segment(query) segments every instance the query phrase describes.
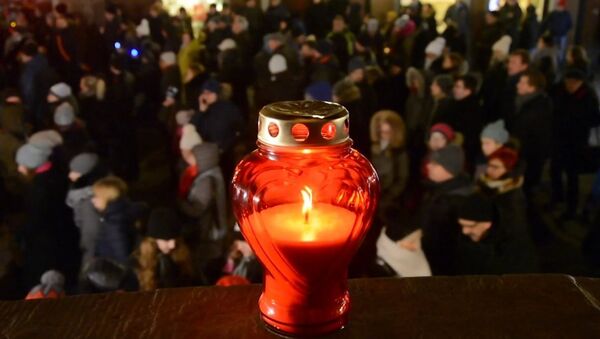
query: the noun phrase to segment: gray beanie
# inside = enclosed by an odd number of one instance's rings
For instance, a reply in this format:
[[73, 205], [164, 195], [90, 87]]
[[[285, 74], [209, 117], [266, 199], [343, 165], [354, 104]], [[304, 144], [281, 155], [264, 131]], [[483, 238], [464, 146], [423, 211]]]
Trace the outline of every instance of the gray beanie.
[[41, 148], [36, 147], [30, 144], [25, 144], [18, 149], [15, 159], [17, 164], [25, 167], [31, 169], [35, 169], [39, 167], [48, 161], [51, 151], [47, 149]]
[[504, 144], [508, 142], [509, 138], [509, 132], [506, 130], [504, 120], [499, 120], [489, 124], [483, 129], [480, 138], [488, 138], [494, 140], [500, 144]]
[[73, 158], [70, 162], [69, 167], [70, 171], [80, 173], [81, 175], [85, 175], [92, 171], [92, 169], [98, 164], [99, 158], [97, 154], [91, 153], [81, 153]]
[[74, 122], [75, 116], [73, 107], [69, 103], [65, 102], [56, 107], [54, 114], [54, 123], [58, 126], [69, 126]]
[[451, 175], [455, 176], [463, 172], [465, 159], [463, 151], [461, 147], [457, 145], [451, 144], [441, 149], [436, 151], [431, 154], [430, 160], [438, 164], [448, 171]]
[[55, 147], [63, 144], [63, 139], [61, 135], [57, 131], [53, 130], [44, 130], [38, 132], [34, 134], [28, 139], [28, 143], [38, 148], [46, 149], [51, 150]]
[[66, 98], [72, 95], [72, 90], [70, 86], [63, 82], [55, 84], [51, 87], [49, 92], [59, 98]]

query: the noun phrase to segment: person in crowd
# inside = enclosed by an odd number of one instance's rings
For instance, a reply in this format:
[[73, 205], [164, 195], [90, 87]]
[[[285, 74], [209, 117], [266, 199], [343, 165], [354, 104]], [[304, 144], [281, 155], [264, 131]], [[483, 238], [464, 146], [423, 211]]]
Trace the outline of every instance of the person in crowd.
[[[477, 68], [485, 72], [490, 64], [490, 60], [492, 56], [492, 47], [505, 33], [505, 24], [503, 16], [514, 15], [511, 11], [504, 13], [496, 11], [491, 11], [486, 13], [485, 19], [486, 25], [483, 29], [481, 38], [477, 41]], [[509, 4], [507, 3], [501, 11]], [[514, 28], [510, 28], [514, 31]], [[512, 36], [510, 40], [513, 40]]]
[[551, 153], [553, 133], [552, 101], [544, 91], [545, 85], [544, 76], [539, 71], [529, 70], [521, 75], [517, 88], [517, 96], [515, 100], [515, 113], [506, 121], [509, 133], [519, 140], [521, 148], [520, 153], [526, 164], [524, 189], [528, 195], [540, 184], [543, 168]]
[[350, 125], [349, 127], [353, 134], [354, 147], [362, 154], [368, 157], [370, 153], [370, 141], [368, 129], [363, 128], [369, 124], [369, 117], [362, 109], [361, 94], [360, 90], [353, 82], [348, 79], [342, 79], [333, 86], [333, 94], [332, 98], [333, 102], [339, 103], [348, 109], [350, 117]]
[[459, 208], [457, 216], [462, 232], [457, 244], [456, 265], [457, 273], [464, 274], [496, 274], [519, 273], [532, 273], [537, 271], [537, 258], [531, 242], [525, 233], [514, 230], [513, 220], [506, 220], [504, 215], [496, 210], [492, 202], [479, 194], [475, 194], [468, 197]]
[[594, 75], [590, 67], [590, 62], [586, 50], [582, 46], [578, 45], [574, 45], [569, 48], [567, 52], [566, 59], [566, 69], [571, 69], [575, 68], [580, 70], [586, 74], [586, 79], [589, 81], [593, 80]]
[[448, 8], [444, 17], [444, 21], [447, 25], [446, 33], [455, 32], [450, 34], [445, 34], [446, 41], [450, 35], [454, 35], [453, 40], [458, 40], [457, 43], [451, 43], [448, 45], [460, 45], [464, 46], [463, 53], [466, 52], [468, 44], [470, 40], [470, 34], [471, 30], [470, 25], [470, 19], [469, 8], [464, 0], [457, 0]]
[[501, 8], [499, 11], [499, 17], [502, 24], [505, 28], [507, 34], [511, 37], [514, 42], [516, 47], [519, 43], [520, 31], [520, 27], [522, 19], [523, 14], [521, 9], [517, 0], [506, 0], [505, 4]]
[[72, 106], [75, 115], [79, 115], [79, 105], [76, 98], [73, 94], [71, 86], [63, 82], [58, 83], [50, 87], [47, 97], [47, 101], [50, 108], [50, 112], [53, 113], [57, 107], [65, 102]]
[[304, 96], [305, 100], [332, 101], [332, 86], [328, 82], [324, 81], [317, 81], [306, 87]]
[[102, 78], [89, 75], [82, 77], [80, 84], [79, 103], [81, 113], [80, 116], [84, 123], [86, 128], [89, 132], [89, 136], [97, 151], [101, 156], [108, 156], [108, 141], [110, 133], [110, 121], [106, 121], [105, 116], [106, 105], [105, 107], [106, 83]]
[[509, 142], [510, 135], [506, 129], [505, 124], [503, 120], [499, 120], [489, 124], [484, 127], [480, 135], [482, 156], [483, 155], [486, 161], [482, 163], [478, 163], [476, 169], [474, 177], [477, 179], [484, 173], [487, 166], [487, 157], [505, 145]]
[[54, 117], [54, 124], [59, 133], [61, 134], [63, 141], [64, 154], [68, 162], [75, 156], [90, 147], [89, 136], [87, 131], [82, 121], [76, 118], [72, 107], [69, 103], [65, 102], [55, 108]]
[[482, 118], [481, 109], [477, 93], [477, 79], [471, 75], [466, 75], [456, 79], [453, 90], [454, 101], [449, 115], [439, 117], [439, 121], [448, 124], [456, 131], [462, 133], [464, 140], [463, 145], [468, 166], [474, 166], [475, 159], [479, 153], [479, 136], [482, 126]]
[[301, 54], [305, 61], [306, 75], [308, 82], [323, 81], [327, 81], [332, 86], [343, 76], [340, 68], [340, 64], [336, 57], [333, 53], [331, 45], [327, 40], [319, 40], [317, 41], [307, 41], [302, 45]]
[[160, 89], [162, 96], [162, 108], [161, 117], [166, 123], [169, 119], [170, 113], [175, 109], [180, 102], [181, 88], [181, 74], [177, 62], [177, 55], [173, 52], [163, 52], [160, 56], [159, 64], [162, 74]]
[[307, 33], [314, 35], [317, 39], [324, 39], [330, 28], [330, 15], [327, 6], [326, 2], [321, 0], [313, 0], [311, 5], [309, 6], [305, 15], [305, 22], [307, 29]]
[[491, 114], [491, 119], [504, 119], [509, 124], [510, 116], [515, 113], [515, 100], [517, 96], [517, 85], [523, 73], [529, 69], [530, 61], [530, 56], [527, 51], [518, 49], [512, 52], [511, 52], [508, 58], [507, 68], [507, 76], [506, 81], [501, 89], [500, 100], [500, 105], [497, 109], [498, 111]]
[[389, 208], [386, 212], [385, 219], [385, 226], [382, 230], [376, 243], [377, 251], [377, 257], [375, 267], [377, 271], [374, 275], [379, 276], [415, 277], [424, 276], [431, 276], [431, 271], [429, 265], [421, 247], [421, 241], [422, 231], [411, 223], [403, 222], [403, 216], [397, 208]]
[[88, 294], [101, 293], [130, 291], [139, 291], [139, 283], [135, 273], [132, 268], [127, 265], [123, 265], [111, 260], [103, 258], [93, 258], [83, 269], [82, 278], [78, 287], [80, 293]]
[[95, 253], [95, 246], [98, 233], [100, 226], [100, 216], [92, 203], [93, 192], [92, 187], [96, 181], [107, 175], [108, 171], [100, 162], [98, 155], [91, 153], [80, 153], [71, 160], [69, 166], [70, 171], [68, 175], [71, 184], [66, 199], [66, 205], [73, 209], [73, 217], [75, 225], [79, 228], [80, 237], [79, 244], [82, 254], [82, 261], [81, 265], [82, 269], [89, 264]]
[[503, 92], [498, 90], [498, 84], [505, 84], [507, 81], [507, 72], [506, 65], [509, 55], [509, 51], [512, 45], [512, 39], [507, 35], [503, 35], [492, 47], [492, 54], [489, 66], [483, 77], [480, 95], [483, 102], [483, 121], [488, 123], [497, 120], [501, 118], [502, 96]]
[[24, 300], [49, 299], [56, 299], [61, 298], [65, 296], [65, 278], [63, 274], [58, 271], [54, 270], [49, 270], [43, 273], [40, 279], [40, 284], [36, 285], [30, 290]]
[[436, 60], [442, 56], [446, 44], [446, 40], [442, 37], [437, 37], [428, 44], [425, 49], [425, 57], [424, 66], [425, 70], [430, 70], [431, 66]]
[[421, 138], [425, 133], [426, 126], [428, 125], [431, 120], [430, 112], [428, 109], [429, 102], [427, 96], [426, 80], [422, 72], [412, 67], [406, 71], [406, 84], [409, 90], [409, 95], [406, 102], [404, 112], [407, 128], [407, 132], [411, 141], [409, 142], [411, 145], [420, 143], [414, 139]]
[[359, 34], [355, 43], [355, 54], [362, 54], [364, 56], [371, 53], [374, 57], [365, 58], [365, 61], [372, 63], [377, 63], [382, 64], [383, 60], [384, 38], [379, 29], [379, 21], [374, 18], [369, 18], [366, 23], [364, 30]]
[[64, 15], [55, 15], [54, 29], [48, 50], [48, 57], [58, 73], [72, 88], [77, 88], [79, 83], [80, 71], [80, 53], [78, 44], [76, 38], [74, 29], [70, 24], [68, 18]]
[[36, 284], [43, 273], [51, 269], [56, 269], [66, 274], [69, 279], [74, 279], [78, 270], [77, 253], [77, 232], [73, 223], [71, 214], [68, 208], [64, 203], [67, 191], [67, 179], [50, 160], [51, 150], [37, 147], [31, 144], [25, 144], [18, 149], [15, 159], [19, 170], [27, 182], [25, 194], [25, 212], [26, 219], [21, 232], [22, 246], [24, 251], [23, 264], [23, 271], [24, 287], [31, 288]]
[[429, 137], [427, 141], [427, 146], [430, 151], [436, 151], [441, 149], [455, 142], [456, 136], [455, 132], [452, 127], [446, 124], [442, 123], [437, 123], [432, 126], [429, 132]]
[[198, 132], [205, 141], [217, 144], [221, 158], [221, 164], [226, 177], [229, 178], [233, 171], [233, 149], [242, 134], [243, 118], [239, 109], [232, 102], [218, 98], [221, 91], [221, 84], [217, 81], [213, 79], [209, 79], [204, 83], [202, 92], [199, 97], [199, 109], [192, 118], [191, 122], [196, 128]]
[[453, 93], [454, 81], [450, 75], [438, 75], [431, 81], [430, 90], [431, 96], [433, 100], [433, 104], [431, 116], [431, 120], [427, 126], [428, 130], [432, 123], [437, 123], [448, 117], [451, 113], [453, 101]]
[[528, 51], [532, 51], [535, 47], [539, 36], [539, 28], [540, 24], [538, 19], [535, 6], [531, 4], [527, 6], [526, 11], [525, 17], [521, 25], [521, 29], [520, 33], [519, 38], [518, 48], [523, 49]]
[[280, 26], [280, 22], [287, 19], [291, 16], [289, 10], [285, 4], [283, 4], [281, 0], [270, 0], [269, 5], [265, 12], [264, 17], [264, 27], [266, 33], [270, 33], [278, 31]]
[[422, 246], [433, 275], [447, 275], [456, 273], [454, 255], [456, 248], [456, 240], [460, 232], [457, 215], [461, 201], [473, 191], [469, 178], [463, 174], [464, 162], [464, 155], [462, 149], [456, 145], [449, 145], [432, 153], [428, 162], [427, 167], [429, 181], [427, 193], [420, 207], [417, 224], [422, 230], [423, 236], [421, 240]]
[[383, 211], [387, 208], [399, 204], [399, 203], [407, 185], [409, 174], [409, 159], [406, 147], [406, 129], [403, 121], [400, 115], [396, 112], [387, 110], [383, 110], [376, 113], [371, 120], [370, 124], [371, 148], [371, 160], [379, 176], [381, 185], [381, 190], [380, 201], [378, 207], [379, 211]]
[[93, 196], [91, 202], [100, 215], [100, 226], [98, 230], [94, 247], [94, 257], [108, 259], [122, 265], [127, 265], [129, 256], [133, 248], [135, 229], [134, 227], [138, 217], [139, 210], [127, 197], [127, 184], [120, 178], [113, 176], [107, 176], [95, 182], [92, 187]]
[[[597, 93], [587, 82], [587, 75], [581, 69], [573, 68], [567, 71], [561, 84], [553, 95], [554, 103], [554, 114], [553, 137], [554, 150], [551, 163], [552, 191], [554, 202], [566, 201], [567, 208], [564, 217], [573, 218], [577, 214], [579, 202], [579, 174], [586, 165], [585, 150], [587, 146], [591, 128], [600, 125], [600, 114]], [[563, 182], [563, 174], [566, 174], [566, 200]]]
[[544, 75], [546, 82], [546, 86], [545, 90], [549, 90], [553, 87], [558, 71], [558, 54], [554, 46], [553, 39], [548, 34], [541, 36], [538, 41], [537, 47], [532, 56], [532, 66]]
[[351, 57], [354, 53], [354, 46], [356, 38], [354, 34], [348, 29], [344, 16], [338, 15], [334, 17], [332, 25], [332, 31], [327, 35], [327, 39], [331, 41], [333, 54], [336, 56], [342, 68], [346, 68]]
[[217, 57], [219, 71], [217, 78], [221, 83], [226, 83], [232, 87], [232, 93], [231, 100], [239, 107], [247, 107], [247, 98], [245, 77], [241, 77], [238, 75], [244, 72], [244, 62], [242, 54], [234, 39], [228, 38], [219, 43], [219, 53]]
[[357, 56], [351, 59], [348, 64], [348, 74], [347, 78], [357, 86], [361, 93], [362, 111], [369, 117], [373, 115], [378, 105], [377, 100], [377, 94], [371, 85], [367, 82], [366, 73], [366, 66], [364, 59]]
[[511, 148], [503, 146], [487, 156], [487, 165], [484, 174], [477, 179], [477, 185], [479, 192], [492, 200], [496, 208], [507, 223], [504, 227], [511, 227], [513, 232], [528, 233], [527, 216], [527, 205], [524, 194], [523, 189], [524, 178], [521, 164], [519, 162], [519, 156], [517, 152]]
[[566, 8], [567, 4], [567, 0], [557, 0], [555, 7], [542, 22], [540, 28], [540, 35], [542, 36], [548, 32], [554, 41], [554, 45], [557, 46], [559, 53], [560, 63], [563, 64], [565, 55], [567, 48], [567, 36], [573, 26], [572, 18]]
[[273, 54], [268, 65], [271, 76], [270, 82], [263, 88], [261, 96], [265, 101], [267, 103], [290, 100], [297, 100], [300, 96], [300, 90], [299, 85], [295, 78], [288, 69], [287, 60], [282, 54]]
[[177, 287], [191, 285], [194, 276], [190, 251], [180, 235], [180, 226], [176, 211], [172, 209], [161, 207], [153, 210], [149, 217], [146, 235], [133, 255], [136, 261], [135, 269], [141, 291], [150, 291], [161, 288]]
[[47, 105], [46, 98], [48, 91], [53, 82], [53, 73], [46, 58], [43, 54], [38, 53], [38, 45], [33, 41], [26, 41], [23, 45], [18, 54], [18, 58], [23, 67], [19, 80], [19, 87], [23, 100], [24, 105], [29, 114], [27, 120], [35, 129], [39, 129], [44, 126], [45, 114]]
[[435, 11], [431, 5], [432, 4], [425, 4], [420, 12], [420, 20], [416, 19], [414, 14], [412, 17], [417, 26], [417, 31], [415, 34], [412, 48], [411, 59], [415, 67], [423, 70], [425, 59], [425, 51], [428, 45], [438, 36], [437, 27], [437, 23], [435, 19]]

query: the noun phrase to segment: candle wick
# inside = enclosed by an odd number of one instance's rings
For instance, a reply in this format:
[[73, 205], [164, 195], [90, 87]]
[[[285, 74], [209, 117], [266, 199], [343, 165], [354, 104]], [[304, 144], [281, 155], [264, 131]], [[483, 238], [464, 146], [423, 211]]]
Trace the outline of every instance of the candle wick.
[[304, 218], [304, 222], [305, 224], [309, 224], [309, 215], [308, 210], [306, 213], [305, 211]]

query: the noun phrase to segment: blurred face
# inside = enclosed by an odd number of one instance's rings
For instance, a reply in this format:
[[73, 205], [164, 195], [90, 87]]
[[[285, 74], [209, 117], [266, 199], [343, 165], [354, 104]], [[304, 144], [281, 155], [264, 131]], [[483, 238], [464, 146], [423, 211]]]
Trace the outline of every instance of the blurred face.
[[565, 89], [571, 94], [575, 93], [583, 84], [583, 81], [575, 79], [565, 79], [564, 83], [565, 85]]
[[67, 27], [68, 25], [68, 21], [63, 17], [58, 17], [55, 22], [55, 24], [56, 28], [61, 29], [63, 29]]
[[28, 168], [22, 165], [19, 165], [18, 168], [18, 172], [24, 176], [26, 177], [29, 176], [30, 171], [29, 170]]
[[485, 19], [487, 24], [490, 25], [491, 25], [497, 22], [497, 18], [495, 17], [490, 13], [486, 13]]
[[344, 30], [345, 28], [345, 24], [344, 20], [338, 19], [334, 19], [333, 21], [332, 30], [335, 32], [340, 32]]
[[97, 195], [94, 195], [92, 199], [92, 203], [95, 208], [100, 212], [102, 212], [107, 209], [106, 208], [108, 204], [108, 201], [105, 199]]
[[516, 75], [528, 69], [528, 65], [522, 62], [521, 56], [517, 55], [510, 55], [508, 61], [507, 70], [509, 75], [511, 76]]
[[363, 81], [364, 79], [364, 69], [357, 69], [350, 73], [349, 76], [352, 82], [357, 83], [359, 83]]
[[382, 122], [379, 127], [380, 140], [389, 142], [391, 140], [393, 132], [390, 124], [386, 122]]
[[567, 52], [566, 57], [566, 61], [568, 65], [572, 65], [574, 63], [574, 59], [572, 50], [570, 48]]
[[463, 80], [459, 80], [455, 82], [453, 89], [454, 98], [457, 100], [462, 100], [466, 98], [472, 94], [471, 90], [465, 87]]
[[518, 95], [525, 95], [534, 93], [536, 90], [536, 88], [530, 85], [528, 76], [522, 76], [517, 84], [517, 91]]
[[73, 171], [70, 171], [68, 175], [69, 178], [71, 182], [76, 182], [82, 175], [81, 173]]
[[216, 93], [206, 90], [204, 90], [201, 95], [200, 98], [200, 100], [204, 101], [207, 105], [210, 105], [214, 103], [218, 100], [218, 96]]
[[445, 136], [441, 133], [437, 132], [433, 132], [430, 136], [428, 144], [429, 144], [429, 146], [430, 150], [435, 151], [443, 148], [448, 145], [447, 144], [447, 140]]
[[490, 222], [480, 222], [467, 220], [463, 219], [459, 219], [459, 223], [462, 229], [462, 233], [467, 236], [474, 242], [479, 242], [491, 227], [492, 223]]
[[453, 178], [452, 174], [449, 173], [445, 168], [438, 164], [434, 162], [430, 161], [427, 165], [427, 170], [429, 179], [433, 182], [438, 183], [444, 182], [449, 180]]
[[189, 44], [191, 41], [191, 37], [189, 33], [183, 33], [182, 36], [182, 43], [185, 45]]
[[156, 244], [160, 251], [164, 254], [168, 254], [174, 250], [176, 246], [176, 240], [174, 239], [165, 240], [163, 239], [156, 239]]
[[271, 39], [267, 42], [269, 50], [273, 51], [280, 47], [281, 46], [281, 42], [279, 40]]
[[482, 138], [481, 141], [481, 146], [483, 154], [487, 157], [488, 156], [497, 150], [502, 147], [502, 144], [497, 143], [495, 140], [488, 138]]
[[47, 102], [50, 103], [54, 103], [59, 101], [59, 98], [53, 94], [48, 94], [47, 98]]
[[498, 180], [504, 176], [507, 172], [506, 168], [505, 167], [502, 162], [498, 159], [492, 159], [488, 161], [488, 162], [486, 170], [486, 173], [488, 177], [494, 180]]
[[444, 94], [440, 87], [437, 83], [436, 81], [433, 81], [430, 87], [432, 97], [435, 99], [438, 99], [444, 96]]

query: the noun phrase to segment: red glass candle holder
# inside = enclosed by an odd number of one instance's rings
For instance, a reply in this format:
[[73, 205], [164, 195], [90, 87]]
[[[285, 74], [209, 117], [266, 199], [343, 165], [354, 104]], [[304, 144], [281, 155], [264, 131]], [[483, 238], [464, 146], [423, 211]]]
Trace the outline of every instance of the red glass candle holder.
[[264, 107], [259, 114], [258, 148], [237, 165], [232, 183], [232, 190], [234, 211], [244, 236], [265, 269], [264, 286], [259, 305], [263, 320], [272, 330], [289, 335], [319, 335], [343, 328], [347, 322], [350, 305], [350, 298], [347, 287], [347, 268], [352, 257], [360, 245], [370, 225], [379, 193], [379, 182], [375, 171], [367, 159], [350, 146], [348, 112], [343, 106], [331, 103], [309, 101], [276, 103]]

